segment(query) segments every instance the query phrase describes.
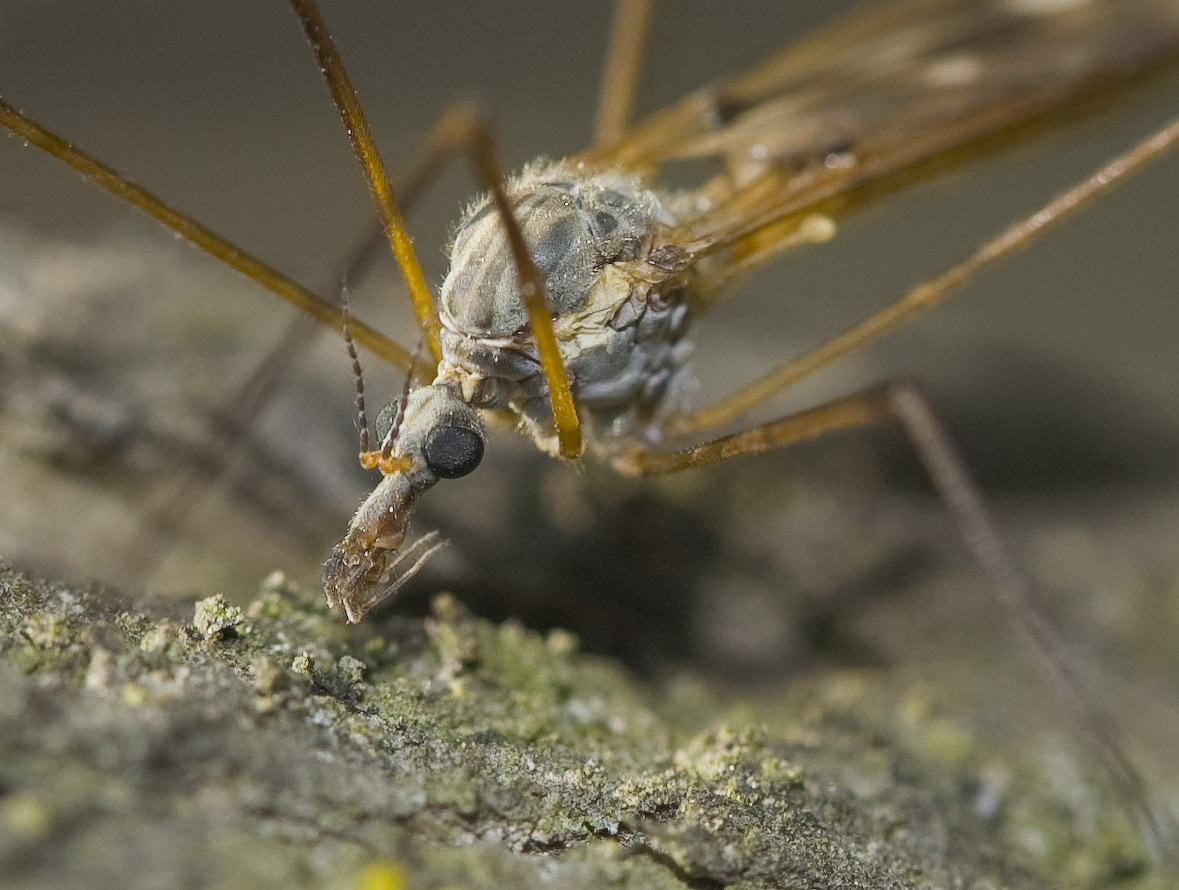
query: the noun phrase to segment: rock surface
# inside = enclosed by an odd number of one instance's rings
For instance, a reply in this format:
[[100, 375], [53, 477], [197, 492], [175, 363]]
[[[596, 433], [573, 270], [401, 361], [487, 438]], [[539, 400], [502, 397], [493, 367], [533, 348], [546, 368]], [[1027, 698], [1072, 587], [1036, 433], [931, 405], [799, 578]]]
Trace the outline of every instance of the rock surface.
[[441, 595], [425, 620], [391, 619], [380, 627], [348, 628], [278, 576], [269, 579], [259, 598], [241, 611], [214, 596], [171, 616], [127, 606], [109, 591], [49, 584], [6, 569], [0, 577], [0, 871], [7, 888], [336, 887], [934, 888], [1164, 887], [1168, 878], [1150, 867], [1133, 832], [1083, 764], [1056, 762], [1054, 775], [1030, 762], [997, 759], [910, 689], [901, 694], [874, 672], [844, 670], [800, 682], [758, 701], [727, 702], [686, 676], [652, 689], [609, 660], [579, 653], [576, 639], [561, 631], [540, 634], [471, 617], [452, 599]]

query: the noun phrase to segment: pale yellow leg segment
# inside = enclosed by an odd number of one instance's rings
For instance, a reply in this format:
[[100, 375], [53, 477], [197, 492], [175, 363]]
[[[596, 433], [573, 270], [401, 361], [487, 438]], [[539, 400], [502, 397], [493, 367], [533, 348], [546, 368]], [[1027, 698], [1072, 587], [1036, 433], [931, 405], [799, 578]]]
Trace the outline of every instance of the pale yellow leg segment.
[[855, 394], [729, 435], [680, 450], [668, 452], [640, 451], [629, 452], [615, 461], [616, 468], [629, 475], [664, 475], [720, 462], [737, 456], [757, 454], [817, 437], [834, 431], [877, 424], [885, 415], [877, 401], [864, 394]]

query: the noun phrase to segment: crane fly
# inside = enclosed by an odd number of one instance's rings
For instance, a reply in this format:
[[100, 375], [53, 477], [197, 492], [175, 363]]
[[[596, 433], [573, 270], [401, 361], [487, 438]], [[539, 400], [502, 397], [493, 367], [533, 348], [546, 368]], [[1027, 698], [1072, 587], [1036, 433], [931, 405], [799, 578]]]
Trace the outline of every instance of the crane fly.
[[[840, 137], [833, 135], [839, 127], [872, 129], [873, 122], [857, 116], [855, 102], [869, 103], [879, 100], [881, 105], [872, 111], [878, 115], [886, 115], [890, 106], [887, 101], [908, 95], [909, 107], [922, 108], [921, 102], [912, 97], [920, 95], [920, 73], [912, 54], [917, 49], [910, 47], [909, 57], [900, 52], [896, 61], [899, 74], [893, 80], [881, 84], [877, 93], [868, 92], [858, 96], [856, 82], [844, 87], [843, 99], [829, 87], [822, 85], [838, 83], [840, 66], [846, 66], [857, 54], [855, 38], [849, 23], [847, 27], [837, 25], [830, 29], [835, 38], [835, 46], [841, 41], [846, 45], [845, 55], [831, 54], [822, 65], [815, 65], [812, 56], [822, 55], [824, 47], [820, 39], [812, 40], [809, 51], [805, 45], [776, 56], [782, 61], [761, 65], [763, 69], [772, 69], [776, 63], [788, 70], [791, 65], [804, 69], [809, 66], [804, 89], [782, 87], [781, 93], [789, 93], [797, 108], [783, 107], [783, 102], [763, 103], [767, 108], [761, 112], [763, 120], [759, 122], [756, 111], [740, 115], [740, 120], [720, 128], [704, 126], [697, 135], [696, 144], [683, 146], [670, 153], [666, 146], [648, 151], [649, 157], [642, 163], [651, 168], [675, 163], [679, 156], [696, 154], [709, 157], [723, 156], [725, 150], [729, 150], [732, 157], [739, 157], [742, 146], [755, 137], [759, 129], [774, 132], [792, 128], [797, 156], [792, 163], [797, 163], [809, 150], [815, 158], [831, 147], [840, 148]], [[1016, 4], [968, 3], [964, 4], [931, 4], [927, 9], [920, 4], [892, 4], [897, 21], [894, 33], [884, 30], [876, 38], [878, 46], [900, 46], [901, 38], [910, 39], [915, 28], [937, 29], [937, 15], [948, 16], [953, 9], [960, 18], [961, 27], [977, 29], [976, 33], [1000, 29], [1004, 9], [1054, 10], [1067, 20], [1070, 4]], [[1129, 41], [1121, 46], [1120, 70], [1105, 73], [1111, 79], [1130, 74], [1143, 67], [1148, 67], [1161, 48], [1165, 50], [1169, 33], [1164, 27], [1150, 33], [1150, 42]], [[1017, 38], [1026, 42], [1007, 48], [1018, 61], [1021, 45], [1029, 55], [1043, 38], [1043, 28], [1034, 28], [1026, 28]], [[1046, 103], [1059, 105], [1070, 97], [1067, 87], [1070, 82], [1066, 77], [1064, 84], [1044, 84], [1041, 97]], [[670, 134], [667, 124], [660, 122], [667, 115], [656, 115], [633, 131], [644, 129], [649, 134]], [[951, 65], [943, 58], [940, 63], [940, 77], [945, 81], [957, 64], [959, 76], [963, 75], [965, 55], [960, 52]], [[1136, 21], [1131, 14], [1123, 17], [1123, 37], [1133, 37], [1135, 27], [1150, 32], [1149, 26]], [[1167, 2], [1131, 7], [1140, 10], [1165, 18], [1170, 7]], [[628, 156], [627, 164], [646, 149], [636, 147], [636, 141], [634, 136], [619, 149]], [[1036, 70], [1022, 70], [1015, 66], [1008, 66], [1013, 84], [1021, 78], [1035, 79]], [[825, 136], [826, 144], [808, 146], [807, 141], [819, 139], [818, 129], [826, 126], [836, 128]], [[909, 129], [934, 129], [932, 119], [923, 123], [914, 120], [904, 122]], [[673, 107], [680, 113], [695, 113], [690, 107], [692, 99]], [[902, 34], [902, 20], [907, 15], [911, 20], [909, 37]], [[838, 161], [841, 153], [828, 151], [822, 160]], [[948, 143], [954, 143], [954, 134], [942, 134]], [[851, 70], [846, 76], [851, 78], [864, 76]], [[789, 127], [792, 115], [798, 118], [797, 126]], [[960, 36], [969, 50], [968, 33]], [[775, 237], [772, 227], [763, 241]], [[834, 107], [839, 100], [849, 104], [842, 108]], [[772, 114], [778, 118], [767, 123], [764, 118]], [[1114, 41], [1118, 32], [1108, 34], [1108, 41]], [[675, 136], [666, 135], [668, 145], [674, 142]], [[996, 92], [1014, 86], [994, 86]], [[748, 267], [752, 261], [747, 257], [740, 261]], [[968, 137], [960, 133], [956, 138], [961, 141]], [[905, 132], [904, 128], [897, 128], [894, 135]], [[756, 239], [747, 239], [746, 246], [753, 244]], [[1076, 8], [1093, 4], [1071, 4]], [[824, 212], [831, 213], [831, 208], [818, 208]], [[706, 96], [710, 90], [705, 90], [697, 96]], [[1084, 74], [1081, 70], [1072, 76], [1080, 77]], [[651, 176], [652, 182], [658, 182], [658, 176]], [[642, 137], [650, 145], [650, 136]], [[858, 65], [868, 64], [861, 58]], [[992, 128], [997, 127], [1002, 121], [996, 121]], [[725, 149], [726, 139], [732, 145]], [[860, 14], [861, 22], [866, 14]], [[943, 81], [943, 89], [949, 85]], [[595, 151], [602, 152], [600, 145]]]
[[[757, 380], [708, 409], [691, 413], [683, 406], [691, 318], [711, 305], [734, 274], [798, 244], [828, 240], [835, 232], [830, 213], [844, 213], [858, 192], [980, 138], [1024, 122], [1089, 86], [1173, 50], [1179, 19], [1171, 3], [894, 4], [873, 8], [729, 81], [716, 84], [630, 130], [607, 120], [600, 145], [564, 161], [537, 163], [505, 181], [486, 124], [471, 112], [461, 124], [472, 163], [489, 192], [458, 222], [437, 308], [412, 253], [357, 101], [321, 16], [311, 3], [294, 2], [375, 197], [407, 284], [433, 374], [407, 385], [378, 448], [370, 451], [362, 408], [362, 463], [384, 475], [328, 561], [323, 578], [329, 603], [354, 621], [396, 589], [440, 545], [425, 537], [399, 555], [417, 499], [440, 480], [465, 476], [479, 465], [489, 422], [518, 428], [549, 454], [573, 460], [588, 452], [630, 475], [662, 474], [772, 449], [841, 429], [900, 419], [971, 541], [991, 537], [970, 489], [921, 396], [911, 387], [885, 386], [714, 440], [668, 451], [667, 437], [722, 428], [776, 392], [941, 300], [955, 283], [965, 280], [1140, 161], [1128, 156], [1027, 222], [1008, 231], [963, 263], [812, 353]], [[653, 171], [671, 159], [716, 157], [722, 171], [691, 192], [666, 193], [649, 184]], [[1015, 574], [990, 541], [976, 552], [1001, 587]], [[1169, 145], [1169, 134], [1143, 156]]]
[[[997, 593], [1083, 712], [1103, 756], [1128, 798], [1142, 799], [1135, 775], [1063, 665], [1056, 639], [1027, 604], [1027, 583], [994, 532], [966, 473], [919, 390], [907, 383], [883, 384], [783, 418], [739, 429], [739, 420], [765, 399], [939, 302], [952, 289], [1170, 146], [1179, 134], [1170, 126], [957, 265], [843, 335], [701, 410], [688, 404], [692, 325], [742, 274], [793, 247], [829, 239], [841, 219], [882, 193], [1014, 137], [1062, 107], [1158, 66], [1179, 48], [1179, 4], [1171, 0], [898, 0], [867, 6], [802, 43], [631, 125], [624, 110], [604, 113], [597, 144], [564, 160], [537, 162], [504, 179], [487, 121], [473, 108], [455, 112], [453, 147], [467, 152], [487, 192], [468, 206], [451, 239], [451, 269], [435, 297], [418, 266], [355, 97], [323, 21], [311, 0], [293, 0], [374, 193], [411, 294], [420, 345], [394, 343], [91, 160], [5, 104], [0, 122], [108, 187], [347, 337], [407, 371], [406, 388], [378, 423], [378, 444], [362, 444], [361, 461], [384, 477], [360, 509], [323, 571], [328, 604], [356, 622], [395, 590], [440, 546], [431, 534], [403, 547], [417, 499], [437, 483], [475, 471], [490, 427], [516, 428], [547, 453], [570, 461], [593, 456], [626, 475], [659, 475], [773, 449], [833, 431], [896, 421], [904, 427]], [[691, 189], [660, 186], [660, 174], [680, 161], [711, 161], [713, 170]]]

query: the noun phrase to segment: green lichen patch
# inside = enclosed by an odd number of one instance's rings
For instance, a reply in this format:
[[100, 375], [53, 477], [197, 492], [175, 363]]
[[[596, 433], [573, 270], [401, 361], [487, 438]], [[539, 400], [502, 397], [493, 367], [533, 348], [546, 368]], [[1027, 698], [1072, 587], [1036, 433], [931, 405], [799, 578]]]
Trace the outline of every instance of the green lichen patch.
[[207, 639], [225, 639], [236, 635], [238, 626], [243, 622], [242, 610], [238, 607], [227, 603], [223, 595], [219, 593], [196, 602], [194, 609], [193, 624], [198, 632]]

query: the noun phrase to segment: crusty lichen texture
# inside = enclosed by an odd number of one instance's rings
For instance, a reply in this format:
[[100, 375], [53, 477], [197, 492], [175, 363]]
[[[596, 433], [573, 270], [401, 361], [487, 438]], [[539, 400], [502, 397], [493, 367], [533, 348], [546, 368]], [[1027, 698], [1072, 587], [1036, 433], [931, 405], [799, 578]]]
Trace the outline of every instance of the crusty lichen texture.
[[0, 882], [7, 888], [285, 887], [839, 888], [1163, 888], [1166, 878], [1148, 866], [1134, 835], [1082, 762], [1068, 764], [1066, 786], [1026, 764], [998, 761], [910, 689], [900, 694], [866, 673], [845, 671], [795, 683], [771, 700], [724, 703], [688, 677], [650, 689], [612, 662], [580, 653], [574, 637], [473, 619], [449, 596], [438, 597], [431, 617], [350, 629], [276, 575], [241, 612], [214, 597], [171, 617], [127, 608], [110, 592], [43, 583], [4, 568], [0, 583]]

